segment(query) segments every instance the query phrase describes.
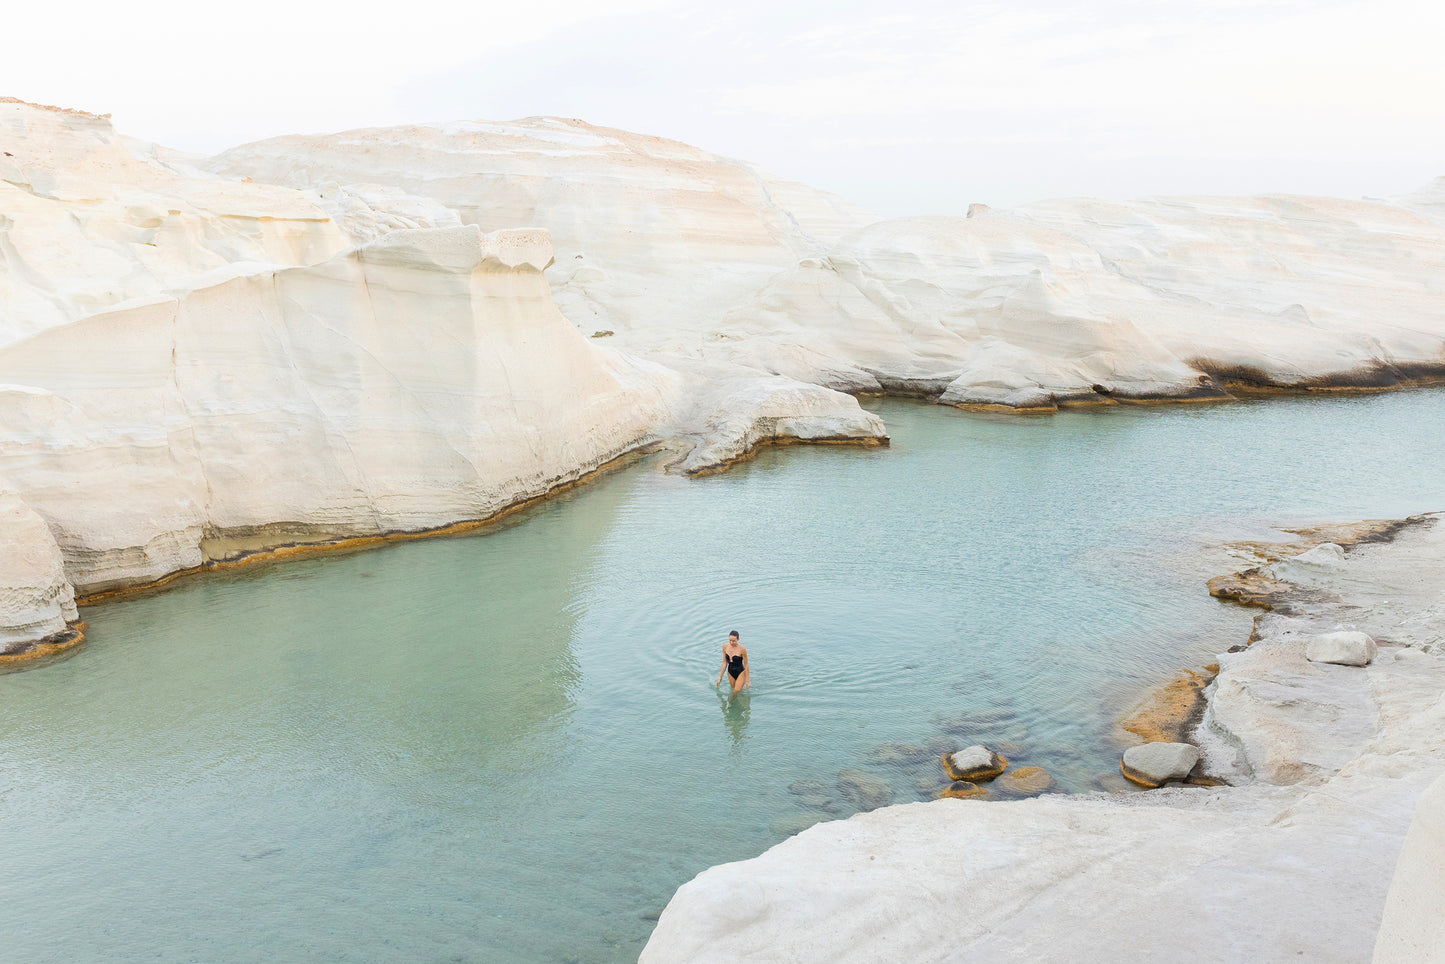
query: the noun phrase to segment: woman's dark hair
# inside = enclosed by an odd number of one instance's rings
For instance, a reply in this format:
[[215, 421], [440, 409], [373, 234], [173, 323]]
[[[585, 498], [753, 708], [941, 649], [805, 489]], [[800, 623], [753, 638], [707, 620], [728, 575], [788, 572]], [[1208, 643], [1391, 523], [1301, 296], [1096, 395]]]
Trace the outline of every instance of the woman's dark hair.
[[740, 639], [740, 635], [735, 629], [728, 634], [732, 637]]

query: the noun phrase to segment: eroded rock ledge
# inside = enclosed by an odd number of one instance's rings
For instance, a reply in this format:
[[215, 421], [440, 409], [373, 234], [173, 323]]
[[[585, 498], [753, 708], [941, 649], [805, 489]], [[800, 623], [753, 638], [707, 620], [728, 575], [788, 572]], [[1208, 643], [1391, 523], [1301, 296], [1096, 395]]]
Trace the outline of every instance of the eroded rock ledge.
[[[1261, 615], [1249, 646], [1220, 656], [1219, 675], [1206, 689], [1206, 716], [1193, 735], [1214, 771], [1240, 785], [1214, 788], [1174, 787], [1129, 795], [1050, 796], [1006, 804], [952, 799], [887, 808], [805, 830], [755, 859], [711, 868], [677, 891], [642, 956], [643, 962], [954, 960], [1153, 960], [1193, 947], [1221, 960], [1414, 961], [1439, 953], [1445, 882], [1429, 870], [1444, 861], [1439, 814], [1414, 811], [1440, 799], [1445, 756], [1445, 529], [1438, 516], [1419, 516], [1385, 536], [1370, 526], [1335, 566], [1286, 568], [1300, 597]], [[1365, 668], [1311, 662], [1304, 657], [1308, 638], [1343, 629], [1365, 631], [1379, 643], [1378, 655]], [[1399, 857], [1400, 883], [1390, 887]]]
[[[556, 310], [543, 272], [553, 257], [545, 230], [481, 232], [474, 226], [397, 230], [315, 265], [285, 268], [250, 265], [203, 287], [94, 314], [0, 347], [0, 476], [29, 521], [23, 544], [36, 549], [17, 585], [35, 588], [24, 600], [13, 592], [0, 617], [5, 632], [32, 642], [60, 631], [59, 611], [80, 597], [151, 583], [249, 552], [306, 543], [370, 541], [485, 519], [578, 480], [656, 439], [678, 379], [672, 372], [591, 343]], [[61, 581], [55, 589], [38, 573], [41, 555]]]

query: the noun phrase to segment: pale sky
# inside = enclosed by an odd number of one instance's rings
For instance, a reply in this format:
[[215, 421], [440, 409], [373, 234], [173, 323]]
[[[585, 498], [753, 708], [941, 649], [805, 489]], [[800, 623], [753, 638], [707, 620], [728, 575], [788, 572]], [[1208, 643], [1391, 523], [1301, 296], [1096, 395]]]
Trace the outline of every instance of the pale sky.
[[962, 213], [973, 200], [1003, 206], [1058, 196], [1289, 192], [1355, 197], [1402, 194], [1445, 172], [1445, 2], [1413, 0], [1089, 0], [1021, 0], [1009, 3], [843, 0], [812, 6], [757, 0], [699, 3], [688, 0], [422, 0], [316, 5], [299, 0], [260, 0], [228, 6], [166, 0], [125, 4], [84, 1], [7, 9], [0, 66], [0, 95], [111, 114], [120, 132], [185, 150], [208, 152], [267, 136], [427, 121], [557, 115], [674, 138], [843, 195], [885, 216]]

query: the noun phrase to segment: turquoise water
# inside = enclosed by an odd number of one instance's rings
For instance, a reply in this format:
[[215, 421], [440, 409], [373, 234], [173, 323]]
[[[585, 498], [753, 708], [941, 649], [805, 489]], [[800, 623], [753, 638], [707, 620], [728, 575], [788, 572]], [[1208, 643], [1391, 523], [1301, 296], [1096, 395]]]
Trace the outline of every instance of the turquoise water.
[[[1144, 688], [1244, 638], [1250, 614], [1209, 599], [1202, 584], [1221, 564], [1201, 547], [1219, 539], [1261, 535], [1265, 524], [1388, 517], [1445, 508], [1445, 392], [997, 418], [905, 403], [878, 403], [895, 439], [891, 450], [783, 448], [720, 476], [689, 481], [645, 464], [547, 504], [498, 531], [189, 582], [159, 596], [88, 609], [92, 641], [69, 661], [0, 679], [0, 958], [19, 961], [632, 961], [674, 889], [710, 864], [753, 856], [811, 820], [853, 812], [833, 788], [839, 770], [860, 767], [891, 783], [899, 802], [929, 797], [939, 782], [933, 750], [980, 740], [1009, 743], [1017, 762], [1044, 765], [1071, 791], [1114, 786], [1119, 743], [1113, 720]], [[713, 690], [726, 631], [736, 627], [752, 654], [755, 693], [730, 701]], [[881, 744], [922, 745], [928, 759], [891, 763]], [[795, 781], [821, 781], [826, 801], [789, 792]]]

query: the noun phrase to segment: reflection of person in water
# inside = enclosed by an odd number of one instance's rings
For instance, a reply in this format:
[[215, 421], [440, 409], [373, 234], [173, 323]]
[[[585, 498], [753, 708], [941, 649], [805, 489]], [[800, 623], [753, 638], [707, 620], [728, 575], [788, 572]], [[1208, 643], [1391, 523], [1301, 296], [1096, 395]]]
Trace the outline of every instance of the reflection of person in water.
[[740, 644], [738, 631], [730, 632], [728, 640], [723, 649], [723, 661], [715, 687], [720, 686], [725, 673], [731, 677], [732, 694], [736, 694], [746, 686], [750, 690], [751, 684], [747, 650]]
[[717, 696], [725, 725], [731, 736], [734, 749], [740, 749], [745, 738], [750, 716], [750, 695], [745, 693], [725, 695], [718, 691]]

